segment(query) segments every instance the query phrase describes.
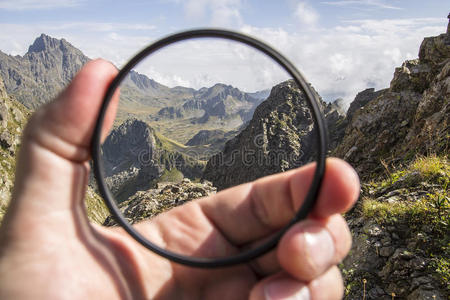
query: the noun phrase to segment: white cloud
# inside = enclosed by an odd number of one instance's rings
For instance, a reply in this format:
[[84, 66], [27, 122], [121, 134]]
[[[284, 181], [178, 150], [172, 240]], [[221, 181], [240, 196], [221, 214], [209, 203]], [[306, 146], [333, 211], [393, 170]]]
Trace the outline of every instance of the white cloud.
[[190, 18], [195, 18], [204, 17], [205, 12], [206, 10], [206, 6], [208, 2], [207, 0], [189, 0], [184, 3], [185, 14]]
[[344, 6], [363, 7], [367, 7], [381, 9], [385, 9], [396, 10], [403, 9], [400, 7], [394, 6], [390, 4], [386, 3], [386, 1], [380, 0], [344, 0], [340, 1], [325, 1], [320, 3], [335, 6]]
[[388, 87], [394, 71], [395, 67], [400, 66], [404, 60], [416, 57], [423, 37], [437, 35], [446, 31], [446, 19], [425, 19], [383, 20], [365, 20], [344, 22], [334, 28], [315, 28], [297, 33], [290, 33], [281, 29], [248, 27], [241, 28], [246, 32], [265, 40], [286, 55], [300, 70], [326, 100], [332, 100], [338, 97], [342, 97], [348, 101], [352, 101], [357, 92], [369, 87], [380, 89]]
[[240, 11], [242, 5], [241, 0], [187, 0], [189, 1], [180, 2], [183, 4], [186, 17], [196, 21], [207, 19], [210, 25], [226, 27], [233, 27], [242, 25], [242, 19]]
[[80, 5], [85, 0], [0, 0], [0, 9], [11, 10], [24, 10], [45, 9], [51, 9], [65, 7], [72, 7]]
[[[420, 44], [424, 37], [436, 35], [446, 31], [447, 19], [417, 19], [385, 20], [361, 20], [345, 21], [333, 28], [308, 27], [299, 32], [289, 32], [281, 28], [264, 28], [245, 25], [240, 27], [242, 31], [266, 41], [284, 54], [293, 62], [326, 100], [333, 100], [338, 97], [342, 97], [349, 101], [353, 99], [356, 93], [368, 87], [379, 89], [388, 87], [395, 68], [405, 60], [417, 57]], [[139, 66], [138, 70], [169, 86], [181, 85], [195, 87], [209, 86], [217, 82], [231, 84], [247, 91], [253, 91], [267, 88], [287, 78], [286, 74], [266, 58], [245, 47], [223, 43], [212, 43], [205, 40], [175, 46], [171, 49], [164, 49], [161, 53]], [[6, 53], [23, 55], [33, 40], [43, 32], [58, 38], [64, 38], [80, 49], [91, 58], [102, 57], [110, 60], [120, 67], [137, 52], [161, 34], [151, 25], [145, 24], [83, 23], [69, 23], [62, 28], [57, 24], [32, 24], [28, 25], [0, 24], [0, 49]], [[137, 31], [131, 28], [142, 28]]]
[[316, 24], [317, 20], [319, 19], [319, 15], [308, 3], [304, 2], [299, 2], [296, 7], [295, 11], [295, 15], [301, 23], [303, 23], [306, 25], [312, 25]]

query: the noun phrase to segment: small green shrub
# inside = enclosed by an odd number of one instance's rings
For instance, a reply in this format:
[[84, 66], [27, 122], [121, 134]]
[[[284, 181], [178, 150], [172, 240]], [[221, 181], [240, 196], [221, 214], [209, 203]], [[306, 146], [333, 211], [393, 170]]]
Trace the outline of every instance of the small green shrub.
[[445, 184], [449, 182], [450, 176], [450, 164], [446, 156], [441, 157], [434, 155], [423, 157], [419, 157], [414, 160], [408, 168], [412, 171], [417, 171], [421, 173], [424, 178], [433, 181], [440, 181], [439, 183]]

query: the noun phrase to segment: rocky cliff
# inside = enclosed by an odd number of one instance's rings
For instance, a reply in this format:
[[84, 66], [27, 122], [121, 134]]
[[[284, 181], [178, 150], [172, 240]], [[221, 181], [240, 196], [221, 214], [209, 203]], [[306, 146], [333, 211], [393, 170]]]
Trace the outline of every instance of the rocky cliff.
[[425, 38], [421, 45], [418, 59], [406, 61], [402, 66], [396, 69], [389, 89], [376, 92], [368, 90], [360, 94], [350, 108], [347, 116], [348, 124], [346, 129], [345, 136], [333, 154], [344, 158], [355, 166], [360, 175], [364, 178], [379, 174], [383, 171], [380, 160], [388, 164], [396, 165], [403, 160], [410, 160], [418, 153], [424, 154], [432, 152], [438, 153], [447, 152], [449, 148], [450, 86], [450, 32], [436, 37]]

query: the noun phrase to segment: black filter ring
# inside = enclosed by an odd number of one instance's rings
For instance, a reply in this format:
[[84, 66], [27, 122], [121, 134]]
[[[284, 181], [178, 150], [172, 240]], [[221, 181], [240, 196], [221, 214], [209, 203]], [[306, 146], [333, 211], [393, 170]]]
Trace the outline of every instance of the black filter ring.
[[[174, 262], [193, 267], [210, 268], [222, 267], [245, 263], [262, 255], [275, 248], [283, 234], [294, 224], [300, 220], [305, 219], [314, 206], [317, 198], [325, 171], [325, 162], [327, 147], [327, 132], [323, 117], [318, 105], [319, 101], [302, 75], [285, 57], [268, 45], [244, 34], [232, 31], [219, 29], [200, 29], [176, 33], [155, 42], [144, 49], [129, 61], [120, 71], [110, 85], [104, 97], [91, 142], [94, 174], [97, 180], [100, 193], [105, 200], [106, 204], [118, 223], [137, 241], [153, 252]], [[276, 61], [294, 80], [306, 97], [318, 133], [317, 146], [317, 157], [315, 173], [309, 190], [303, 204], [291, 221], [268, 241], [256, 248], [250, 249], [234, 256], [221, 258], [200, 258], [181, 255], [162, 248], [152, 243], [144, 237], [129, 224], [115, 203], [114, 198], [105, 181], [103, 174], [104, 167], [101, 157], [101, 134], [106, 111], [114, 93], [126, 76], [140, 61], [161, 48], [177, 42], [193, 38], [218, 38], [240, 42], [258, 50]]]

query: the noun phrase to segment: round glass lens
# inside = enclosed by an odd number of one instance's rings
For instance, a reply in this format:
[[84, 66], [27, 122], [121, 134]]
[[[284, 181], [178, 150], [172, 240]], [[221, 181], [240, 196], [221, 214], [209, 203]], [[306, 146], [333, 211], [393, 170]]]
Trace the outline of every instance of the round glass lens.
[[[302, 195], [308, 194], [311, 185], [299, 181], [293, 189], [282, 177], [267, 184], [261, 180], [252, 185], [245, 184], [266, 176], [291, 170], [317, 160], [320, 155], [317, 127], [306, 96], [292, 78], [279, 64], [263, 53], [242, 43], [216, 38], [198, 38], [168, 45], [141, 60], [123, 77], [107, 107], [101, 129], [102, 135], [100, 157], [104, 182], [122, 216], [144, 239], [160, 248], [179, 255], [202, 259], [212, 259], [236, 256], [267, 241], [292, 220], [303, 203]], [[105, 222], [105, 226], [118, 226], [118, 219], [111, 215]], [[318, 106], [326, 107], [321, 101]]]

